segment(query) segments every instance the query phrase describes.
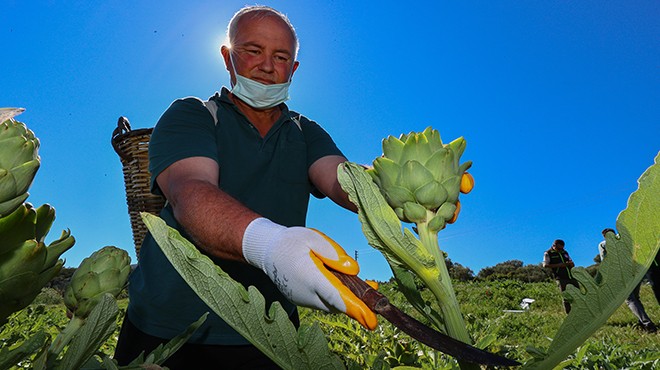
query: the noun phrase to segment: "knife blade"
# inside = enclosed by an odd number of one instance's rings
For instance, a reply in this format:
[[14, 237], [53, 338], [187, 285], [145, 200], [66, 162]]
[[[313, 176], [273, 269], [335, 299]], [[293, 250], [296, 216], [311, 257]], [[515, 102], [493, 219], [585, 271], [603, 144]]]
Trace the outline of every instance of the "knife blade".
[[393, 305], [386, 296], [374, 289], [359, 277], [331, 270], [336, 277], [345, 285], [372, 310], [382, 316], [395, 326], [415, 339], [430, 347], [452, 356], [459, 360], [479, 364], [499, 366], [520, 366], [518, 362], [480, 349], [460, 341], [433, 329], [425, 325]]

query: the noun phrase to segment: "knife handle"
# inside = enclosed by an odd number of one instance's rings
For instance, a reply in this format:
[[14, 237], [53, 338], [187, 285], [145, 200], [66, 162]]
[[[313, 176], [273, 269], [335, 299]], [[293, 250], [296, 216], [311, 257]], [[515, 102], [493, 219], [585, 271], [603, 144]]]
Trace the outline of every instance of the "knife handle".
[[378, 313], [390, 303], [387, 297], [373, 288], [364, 281], [355, 275], [348, 275], [334, 270], [330, 270], [333, 274], [373, 311]]

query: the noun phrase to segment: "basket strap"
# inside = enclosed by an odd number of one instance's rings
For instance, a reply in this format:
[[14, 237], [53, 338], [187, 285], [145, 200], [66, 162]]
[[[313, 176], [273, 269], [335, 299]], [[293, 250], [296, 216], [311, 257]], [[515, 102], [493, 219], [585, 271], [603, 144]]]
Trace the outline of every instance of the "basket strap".
[[209, 99], [209, 100], [203, 102], [203, 103], [207, 109], [208, 109], [214, 120], [214, 123], [217, 127], [218, 122], [217, 113], [217, 109], [218, 109], [217, 105], [214, 100]]

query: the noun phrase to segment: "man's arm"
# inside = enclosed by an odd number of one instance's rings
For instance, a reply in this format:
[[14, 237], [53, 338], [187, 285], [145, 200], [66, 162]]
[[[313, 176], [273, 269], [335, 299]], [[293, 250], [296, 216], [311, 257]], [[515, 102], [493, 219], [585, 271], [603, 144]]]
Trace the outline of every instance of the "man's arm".
[[161, 190], [173, 208], [175, 217], [193, 239], [196, 245], [212, 255], [229, 260], [244, 261], [242, 250], [242, 241], [245, 230], [251, 221], [260, 216], [218, 188], [219, 168], [215, 161], [206, 157], [191, 157], [177, 161], [160, 173], [156, 180]]
[[321, 192], [339, 205], [354, 212], [357, 212], [357, 208], [348, 198], [348, 194], [344, 192], [339, 183], [337, 177], [337, 171], [338, 165], [348, 160], [344, 157], [339, 155], [331, 155], [320, 158], [310, 166], [309, 173], [310, 180], [316, 187]]
[[288, 228], [261, 217], [218, 188], [219, 168], [214, 160], [204, 157], [190, 157], [176, 162], [161, 172], [156, 181], [173, 208], [175, 217], [193, 239], [196, 245], [212, 255], [225, 259], [246, 262], [264, 271], [286, 297], [294, 303], [327, 311], [337, 310], [345, 313], [373, 331], [377, 324], [377, 318], [371, 310], [335, 277], [329, 278], [330, 274], [325, 266], [330, 266], [333, 270], [355, 275], [359, 269], [357, 262], [351, 259], [342, 248], [329, 238], [310, 229], [299, 227]]

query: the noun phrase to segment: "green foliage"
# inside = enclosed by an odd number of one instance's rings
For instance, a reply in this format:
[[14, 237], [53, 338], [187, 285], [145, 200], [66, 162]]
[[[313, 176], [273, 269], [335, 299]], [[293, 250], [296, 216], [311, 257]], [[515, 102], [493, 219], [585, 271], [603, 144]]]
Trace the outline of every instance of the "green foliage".
[[[551, 338], [565, 317], [559, 291], [555, 282], [527, 283], [511, 280], [477, 281], [464, 282], [454, 281], [454, 287], [469, 329], [478, 345], [485, 339], [488, 344], [487, 350], [521, 361], [528, 360], [530, 356], [525, 349], [528, 344], [540, 348], [548, 346]], [[428, 369], [457, 369], [458, 365], [453, 359], [416, 342], [384, 320], [380, 321], [378, 328], [373, 332], [365, 330], [344, 315], [329, 314], [309, 309], [301, 308], [300, 312], [302, 325], [319, 325], [323, 330], [331, 350], [340, 357], [349, 368], [352, 363], [355, 369], [367, 369], [379, 364], [386, 368], [404, 365]], [[660, 336], [642, 331], [636, 325], [636, 319], [623, 303], [608, 320], [606, 324], [566, 359], [566, 369], [660, 369], [660, 361], [656, 358], [660, 351]], [[8, 323], [0, 333], [0, 349], [10, 343], [21, 344], [34, 333], [44, 329], [52, 339], [68, 322], [63, 304], [46, 306], [34, 304], [11, 316]], [[394, 304], [422, 320], [398, 290], [395, 282], [380, 283], [379, 291], [387, 296]], [[642, 284], [640, 295], [649, 316], [655, 319], [660, 318], [660, 309], [648, 284]], [[119, 330], [118, 326], [94, 357], [99, 370], [104, 358], [113, 354]], [[519, 309], [520, 297], [528, 297], [536, 300], [525, 313], [505, 313], [504, 309]], [[116, 323], [121, 324], [128, 300], [119, 300], [120, 308]], [[28, 359], [20, 368], [30, 368], [31, 363]], [[400, 347], [393, 346], [396, 341], [403, 341]], [[581, 357], [578, 351], [585, 351]]]
[[0, 108], [0, 218], [9, 215], [23, 203], [28, 197], [27, 191], [33, 180], [40, 165], [40, 159], [38, 155], [39, 141], [24, 123], [16, 121], [13, 117], [23, 112], [23, 108]]
[[525, 368], [534, 369], [546, 369], [556, 366], [596, 331], [614, 312], [642, 279], [660, 248], [660, 170], [660, 152], [654, 163], [639, 179], [639, 189], [633, 193], [629, 199], [627, 208], [617, 218], [617, 228], [621, 234], [615, 237], [612, 233], [607, 234], [608, 256], [600, 266], [598, 274], [593, 278], [585, 269], [575, 268], [573, 274], [580, 283], [580, 289], [569, 286], [564, 294], [571, 303], [571, 312], [559, 328], [545, 354], [525, 364]]
[[551, 280], [551, 276], [541, 264], [533, 264], [523, 265], [523, 262], [519, 260], [511, 260], [496, 264], [495, 266], [483, 268], [478, 274], [477, 277], [482, 280], [506, 280], [513, 279], [526, 282], [539, 282]]
[[453, 280], [462, 281], [464, 282], [472, 280], [475, 278], [474, 273], [471, 269], [460, 264], [461, 263], [454, 262], [449, 258], [445, 258], [445, 263], [446, 263], [449, 275]]
[[[554, 282], [524, 283], [515, 280], [454, 282], [462, 312], [468, 312], [465, 317], [470, 331], [479, 347], [519, 361], [531, 360], [531, 355], [526, 351], [528, 344], [537, 347], [547, 347], [551, 342], [551, 338], [565, 318], [559, 290]], [[334, 315], [301, 308], [301, 321], [305, 323], [318, 322], [327, 336], [331, 349], [347, 363], [355, 363], [358, 369], [372, 368], [384, 363], [389, 367], [404, 365], [427, 369], [457, 369], [458, 365], [454, 359], [416, 342], [382, 319], [376, 331], [371, 332], [363, 329], [343, 315]], [[660, 369], [660, 336], [639, 330], [636, 325], [636, 319], [630, 312], [627, 305], [620, 305], [608, 322], [579, 348], [572, 352], [563, 363], [567, 369]], [[379, 291], [387, 295], [391, 302], [407, 311], [411, 309], [406, 299], [393, 282], [380, 284]], [[640, 294], [650, 316], [654, 318], [660, 317], [660, 307], [655, 303], [650, 285], [643, 285]], [[510, 309], [521, 310], [519, 304], [522, 296], [535, 299], [528, 311], [516, 313], [503, 311]], [[403, 344], [399, 347], [394, 345], [398, 340]]]
[[63, 299], [61, 293], [54, 289], [50, 288], [44, 287], [39, 294], [32, 303], [38, 305], [57, 305], [63, 303]]

